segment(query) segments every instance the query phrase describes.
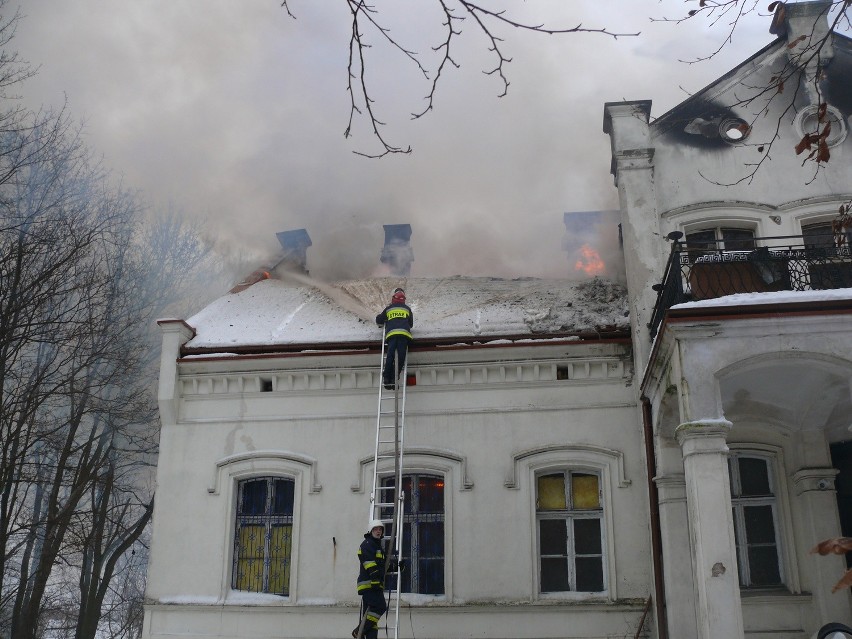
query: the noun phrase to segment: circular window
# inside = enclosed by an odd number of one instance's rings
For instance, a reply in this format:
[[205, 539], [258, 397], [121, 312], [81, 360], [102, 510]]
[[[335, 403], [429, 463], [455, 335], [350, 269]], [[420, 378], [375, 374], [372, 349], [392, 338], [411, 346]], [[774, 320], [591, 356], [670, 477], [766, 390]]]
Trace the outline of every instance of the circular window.
[[747, 137], [750, 132], [751, 128], [747, 122], [739, 118], [725, 118], [720, 122], [719, 129], [719, 135], [724, 141], [735, 143], [743, 141]]
[[825, 124], [830, 122], [831, 130], [826, 140], [827, 146], [832, 147], [837, 146], [845, 140], [847, 133], [847, 127], [841, 113], [834, 107], [828, 106], [825, 114], [822, 123], [819, 122], [818, 113], [818, 106], [814, 105], [810, 105], [800, 110], [794, 121], [794, 125], [797, 132], [798, 136], [803, 137], [807, 134], [814, 134], [822, 131]]

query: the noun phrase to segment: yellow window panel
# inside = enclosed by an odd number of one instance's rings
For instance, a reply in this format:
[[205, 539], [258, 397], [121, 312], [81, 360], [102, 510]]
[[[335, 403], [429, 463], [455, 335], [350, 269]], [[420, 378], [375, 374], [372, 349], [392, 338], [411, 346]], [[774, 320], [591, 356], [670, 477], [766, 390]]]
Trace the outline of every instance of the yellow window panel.
[[578, 474], [572, 474], [571, 480], [573, 509], [600, 509], [599, 484], [598, 478], [596, 475]]
[[272, 528], [270, 543], [270, 559], [286, 559], [290, 557], [292, 534], [292, 525], [277, 525]]
[[239, 529], [239, 540], [237, 570], [236, 589], [260, 593], [263, 589], [263, 566], [265, 539], [265, 526], [244, 526]]
[[279, 525], [272, 528], [270, 544], [269, 593], [288, 594], [289, 590], [290, 566], [290, 559], [292, 536], [292, 525]]
[[566, 508], [564, 476], [561, 472], [560, 474], [538, 476], [538, 506], [539, 510], [562, 510]]

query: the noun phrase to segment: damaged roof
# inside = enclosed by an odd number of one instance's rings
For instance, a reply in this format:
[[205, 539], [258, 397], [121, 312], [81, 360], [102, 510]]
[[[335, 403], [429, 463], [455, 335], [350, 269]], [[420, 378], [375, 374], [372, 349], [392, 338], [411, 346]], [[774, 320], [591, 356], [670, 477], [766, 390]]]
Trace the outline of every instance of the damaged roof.
[[569, 336], [615, 334], [623, 337], [629, 329], [626, 290], [622, 285], [598, 278], [582, 281], [522, 278], [518, 279], [452, 277], [437, 279], [376, 278], [313, 286], [275, 279], [263, 280], [239, 292], [224, 295], [186, 321], [197, 333], [183, 348], [184, 354], [243, 352], [254, 350], [289, 350], [314, 346], [321, 348], [331, 345], [355, 347], [380, 340], [382, 334], [374, 318], [389, 302], [393, 290], [399, 285], [405, 289], [408, 303], [414, 314], [414, 336], [417, 343], [481, 342], [499, 339], [543, 339]]

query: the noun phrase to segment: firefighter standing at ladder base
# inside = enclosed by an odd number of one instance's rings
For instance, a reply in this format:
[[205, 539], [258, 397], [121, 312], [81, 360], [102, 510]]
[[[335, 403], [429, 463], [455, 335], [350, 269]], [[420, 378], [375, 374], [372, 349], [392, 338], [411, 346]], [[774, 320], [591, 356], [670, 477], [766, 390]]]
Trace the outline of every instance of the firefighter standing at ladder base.
[[382, 542], [384, 531], [384, 524], [379, 520], [374, 520], [369, 523], [369, 528], [358, 550], [359, 568], [357, 587], [358, 594], [362, 596], [362, 621], [352, 632], [353, 639], [378, 639], [378, 621], [387, 609], [384, 593], [385, 557]]
[[376, 324], [385, 326], [385, 336], [387, 353], [383, 373], [383, 382], [385, 389], [392, 390], [397, 376], [404, 368], [408, 346], [412, 338], [410, 330], [413, 326], [413, 313], [410, 307], [405, 304], [406, 299], [404, 291], [400, 288], [396, 288], [393, 294], [391, 303], [376, 318]]

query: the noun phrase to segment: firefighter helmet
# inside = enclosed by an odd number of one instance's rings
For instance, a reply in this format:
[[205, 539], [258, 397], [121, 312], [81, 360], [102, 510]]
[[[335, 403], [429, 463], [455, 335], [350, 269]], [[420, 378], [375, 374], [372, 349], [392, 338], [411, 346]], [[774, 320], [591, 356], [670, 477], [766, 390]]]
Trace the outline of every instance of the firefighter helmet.
[[404, 303], [406, 299], [405, 293], [402, 288], [398, 288], [393, 292], [392, 301], [395, 303]]
[[375, 519], [370, 521], [367, 532], [371, 533], [373, 529], [377, 527], [381, 527], [384, 532], [385, 525], [381, 520]]

